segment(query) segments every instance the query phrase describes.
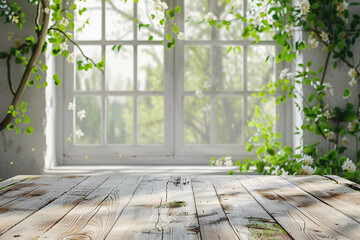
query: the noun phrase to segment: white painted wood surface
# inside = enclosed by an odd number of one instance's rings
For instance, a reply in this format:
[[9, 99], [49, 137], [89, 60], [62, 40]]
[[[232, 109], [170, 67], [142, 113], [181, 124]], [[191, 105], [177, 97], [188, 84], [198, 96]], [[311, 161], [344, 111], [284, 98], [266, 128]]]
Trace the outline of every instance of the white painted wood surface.
[[66, 240], [117, 239], [211, 239], [328, 239], [351, 239], [358, 240], [360, 235], [359, 210], [360, 192], [354, 189], [355, 183], [335, 176], [215, 176], [132, 176], [101, 175], [97, 176], [18, 176], [0, 183], [4, 188], [0, 189], [0, 240], [19, 239], [61, 239]]

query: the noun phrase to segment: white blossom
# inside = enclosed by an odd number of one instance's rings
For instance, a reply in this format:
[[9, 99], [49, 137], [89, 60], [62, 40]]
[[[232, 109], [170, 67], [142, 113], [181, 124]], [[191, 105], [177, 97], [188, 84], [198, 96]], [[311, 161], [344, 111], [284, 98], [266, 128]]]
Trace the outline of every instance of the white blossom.
[[45, 7], [47, 8], [44, 8], [44, 13], [46, 14], [50, 14], [50, 10], [49, 7]]
[[330, 92], [331, 95], [335, 94], [333, 92], [332, 85], [329, 83], [323, 83], [323, 85], [325, 88], [324, 89], [326, 93], [329, 92]]
[[291, 36], [294, 30], [294, 26], [287, 24], [286, 24], [284, 28], [284, 31], [290, 35]]
[[355, 129], [357, 122], [356, 120], [353, 121], [348, 123], [347, 126], [348, 131], [353, 132]]
[[305, 0], [301, 1], [300, 8], [301, 6], [301, 14], [305, 16], [307, 16], [308, 12], [309, 14], [310, 8], [310, 4], [308, 0]]
[[217, 19], [216, 15], [214, 13], [210, 12], [208, 12], [204, 17], [204, 21], [208, 22], [212, 21], [216, 21]]
[[195, 91], [195, 96], [199, 98], [199, 99], [203, 97], [204, 95], [204, 93], [200, 90], [199, 89]]
[[74, 63], [75, 59], [74, 53], [70, 53], [67, 57], [67, 59], [66, 59], [69, 64], [70, 64]]
[[279, 78], [282, 80], [284, 80], [286, 77], [289, 71], [289, 69], [288, 68], [284, 68], [281, 72]]
[[322, 49], [323, 50], [321, 51], [328, 52], [328, 47], [324, 45]]
[[328, 33], [327, 33], [323, 31], [324, 32], [321, 32], [320, 36], [323, 42], [324, 41], [325, 43], [329, 43], [329, 37]]
[[220, 158], [216, 160], [214, 164], [216, 166], [222, 166], [222, 159]]
[[356, 79], [354, 78], [352, 78], [348, 83], [348, 85], [352, 87], [356, 85], [357, 83]]
[[346, 136], [345, 136], [341, 138], [341, 143], [344, 145], [348, 145], [350, 141], [349, 140]]
[[69, 24], [69, 22], [66, 18], [62, 18], [59, 23], [61, 25], [65, 27]]
[[319, 45], [319, 43], [316, 38], [315, 38], [311, 35], [309, 35], [308, 38], [308, 43], [311, 48], [317, 48]]
[[312, 165], [313, 163], [313, 158], [312, 157], [308, 155], [304, 155], [303, 158], [303, 162], [308, 165]]
[[14, 16], [11, 16], [12, 23], [19, 23], [19, 16], [18, 16], [12, 15]]
[[348, 3], [346, 2], [336, 2], [337, 6], [336, 11], [337, 9], [337, 16], [342, 17], [343, 15], [344, 10], [348, 8]]
[[73, 102], [69, 102], [68, 105], [68, 110], [73, 110], [71, 111], [75, 110], [75, 104]]
[[333, 140], [335, 136], [334, 133], [335, 132], [330, 131], [328, 132], [327, 132], [324, 134], [327, 139], [329, 140]]
[[301, 169], [304, 175], [313, 175], [315, 173], [316, 169], [317, 168], [313, 168], [309, 165], [303, 165]]
[[179, 32], [177, 36], [177, 39], [180, 40], [184, 40], [185, 39], [184, 34], [183, 32]]
[[14, 32], [8, 32], [8, 40], [10, 41], [14, 40]]
[[282, 170], [281, 175], [289, 175], [288, 171]]
[[348, 157], [343, 164], [342, 166], [342, 170], [347, 171], [350, 173], [354, 173], [356, 169], [356, 166]]
[[204, 88], [211, 88], [211, 82], [209, 81], [205, 81], [203, 85]]
[[63, 51], [67, 51], [68, 49], [68, 44], [65, 42], [63, 42], [59, 44], [60, 50]]
[[154, 7], [156, 11], [161, 11], [161, 12], [167, 9], [168, 9], [168, 7], [167, 3], [164, 2], [160, 0], [154, 0]]
[[78, 138], [82, 138], [80, 137], [84, 136], [84, 134], [81, 129], [77, 130], [76, 129], [75, 133]]
[[234, 166], [233, 165], [233, 163], [231, 159], [229, 160], [225, 160], [225, 161], [224, 165], [228, 167]]
[[350, 78], [356, 78], [357, 74], [357, 72], [355, 68], [351, 68], [350, 70], [349, 68], [348, 75]]
[[84, 110], [79, 110], [81, 111], [77, 112], [77, 117], [81, 120], [85, 118], [86, 116], [86, 111]]
[[202, 109], [205, 113], [206, 112], [212, 109], [211, 108], [212, 106], [210, 104], [206, 104]]

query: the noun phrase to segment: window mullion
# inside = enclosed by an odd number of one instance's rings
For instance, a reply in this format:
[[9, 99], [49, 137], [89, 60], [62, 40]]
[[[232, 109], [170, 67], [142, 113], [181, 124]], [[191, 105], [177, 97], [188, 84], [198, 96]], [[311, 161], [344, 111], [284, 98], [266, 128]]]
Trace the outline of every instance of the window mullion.
[[133, 143], [136, 147], [138, 143], [138, 98], [136, 92], [137, 94], [137, 72], [138, 56], [137, 51], [138, 53], [137, 36], [137, 25], [136, 21], [137, 17], [137, 5], [138, 4], [134, 3], [134, 12], [133, 27], [134, 41], [135, 43], [133, 51], [134, 51], [134, 55], [133, 59], [134, 63], [134, 67], [133, 72], [134, 70], [133, 77], [134, 75], [133, 90], [134, 95], [133, 98]]

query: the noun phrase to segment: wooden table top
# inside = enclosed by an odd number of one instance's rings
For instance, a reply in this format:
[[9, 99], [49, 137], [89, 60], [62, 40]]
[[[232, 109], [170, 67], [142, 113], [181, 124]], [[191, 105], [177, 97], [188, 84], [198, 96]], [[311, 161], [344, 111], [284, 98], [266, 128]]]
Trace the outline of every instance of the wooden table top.
[[101, 175], [97, 176], [19, 176], [0, 182], [0, 240], [19, 239], [62, 239], [66, 240], [113, 239], [220, 239], [228, 240], [242, 239], [360, 239], [360, 185], [335, 176], [185, 176], [181, 177], [161, 176], [132, 176]]

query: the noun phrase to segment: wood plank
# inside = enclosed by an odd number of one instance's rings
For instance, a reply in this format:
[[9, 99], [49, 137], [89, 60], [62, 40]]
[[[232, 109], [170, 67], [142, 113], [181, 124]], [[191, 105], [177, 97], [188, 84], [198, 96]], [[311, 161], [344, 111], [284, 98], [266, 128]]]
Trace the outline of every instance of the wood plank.
[[235, 177], [227, 177], [217, 178], [216, 180], [211, 179], [221, 204], [230, 223], [237, 232], [241, 239], [292, 239], [284, 230], [256, 201], [239, 182]]
[[2, 181], [0, 181], [0, 194], [2, 190], [8, 187], [16, 184], [20, 182], [24, 181], [30, 177], [30, 175], [18, 175], [11, 178], [7, 179], [6, 179]]
[[166, 183], [169, 177], [159, 176], [145, 176], [139, 185], [129, 203], [119, 217], [106, 239], [125, 239], [123, 240], [132, 239], [166, 239], [164, 236], [164, 228], [167, 223], [163, 208], [160, 207], [166, 200]]
[[338, 210], [359, 223], [360, 223], [360, 192], [350, 188], [343, 185], [337, 184], [331, 180], [322, 176], [313, 175], [311, 176], [282, 176], [287, 180], [302, 189], [308, 193], [324, 202], [334, 208]]
[[336, 183], [341, 184], [354, 189], [360, 191], [360, 184], [358, 184], [349, 180], [342, 178], [336, 175], [326, 175], [324, 176], [330, 179], [335, 181]]
[[210, 240], [215, 239], [229, 240], [240, 239], [240, 238], [234, 230], [231, 225], [220, 204], [219, 200], [217, 196], [214, 188], [210, 180], [206, 179], [201, 179], [193, 178], [192, 183], [193, 189], [196, 207], [200, 226], [201, 238]]
[[[57, 181], [48, 186], [50, 189], [54, 189], [53, 191], [46, 194], [46, 199], [52, 199], [40, 208], [36, 205], [35, 212], [21, 222], [17, 224], [0, 236], [0, 240], [5, 239], [21, 238], [24, 239], [35, 239], [49, 229], [68, 213], [73, 208], [80, 202], [90, 193], [106, 180], [109, 177], [103, 176], [94, 176], [86, 179], [75, 184], [73, 183], [71, 188], [63, 187], [64, 182], [62, 182], [61, 187]], [[19, 209], [17, 209], [18, 213]]]
[[7, 231], [12, 227], [22, 221], [29, 216], [46, 205], [50, 202], [58, 198], [65, 192], [71, 189], [86, 179], [87, 177], [82, 176], [76, 177], [63, 177], [59, 177], [51, 178], [39, 178], [43, 180], [37, 183], [42, 185], [34, 191], [28, 194], [22, 196], [0, 207], [0, 235]]
[[239, 177], [241, 183], [251, 194], [282, 227], [295, 239], [359, 239], [360, 225], [355, 221], [333, 208], [322, 202], [285, 180], [278, 176], [263, 176], [251, 177], [241, 176]]
[[65, 217], [40, 239], [82, 239], [88, 237], [92, 239], [104, 239], [117, 220], [120, 214], [128, 203], [130, 199], [133, 195], [142, 178], [141, 176], [113, 177], [112, 177], [91, 194], [68, 214]]

